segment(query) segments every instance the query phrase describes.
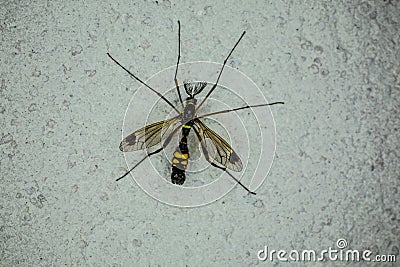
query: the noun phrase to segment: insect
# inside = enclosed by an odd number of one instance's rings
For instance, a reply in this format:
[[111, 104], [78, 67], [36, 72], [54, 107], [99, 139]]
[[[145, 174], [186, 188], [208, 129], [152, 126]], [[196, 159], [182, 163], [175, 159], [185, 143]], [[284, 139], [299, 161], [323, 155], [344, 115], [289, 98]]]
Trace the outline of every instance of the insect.
[[183, 185], [186, 179], [185, 171], [189, 163], [188, 137], [192, 129], [199, 141], [205, 158], [212, 166], [225, 172], [250, 194], [257, 194], [250, 190], [237, 179], [229, 170], [237, 172], [241, 171], [243, 167], [242, 162], [239, 156], [226, 141], [215, 132], [203, 123], [201, 119], [209, 116], [242, 110], [250, 108], [268, 106], [285, 103], [281, 102], [267, 103], [255, 105], [250, 105], [232, 109], [223, 110], [202, 115], [198, 115], [199, 110], [207, 99], [214, 91], [217, 87], [220, 77], [229, 58], [245, 34], [247, 32], [244, 31], [224, 61], [216, 81], [199, 104], [197, 103], [196, 96], [200, 94], [207, 86], [207, 82], [184, 82], [183, 86], [188, 98], [182, 100], [181, 90], [177, 77], [180, 59], [181, 41], [181, 24], [178, 20], [178, 55], [175, 72], [174, 81], [178, 98], [180, 103], [180, 109], [175, 106], [160, 93], [151, 87], [136, 76], [123, 66], [108, 53], [107, 54], [114, 62], [128, 73], [133, 78], [156, 94], [172, 108], [176, 111], [177, 115], [175, 117], [148, 125], [132, 133], [124, 138], [120, 144], [119, 149], [123, 152], [127, 152], [145, 149], [161, 144], [161, 147], [149, 153], [139, 161], [123, 175], [117, 179], [117, 181], [125, 177], [147, 158], [160, 152], [168, 146], [174, 135], [180, 131], [180, 141], [174, 152], [172, 157], [171, 180], [172, 184]]

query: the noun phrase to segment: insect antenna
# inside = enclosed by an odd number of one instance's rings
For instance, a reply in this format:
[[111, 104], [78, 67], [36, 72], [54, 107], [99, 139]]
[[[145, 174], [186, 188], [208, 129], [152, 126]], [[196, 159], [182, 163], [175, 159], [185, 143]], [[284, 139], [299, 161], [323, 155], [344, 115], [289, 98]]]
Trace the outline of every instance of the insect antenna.
[[193, 86], [192, 82], [188, 81], [184, 81], [184, 88], [186, 92], [187, 95], [189, 95], [189, 97], [193, 98]]
[[106, 54], [119, 66], [123, 69], [132, 77], [145, 86], [155, 93], [162, 99], [170, 106], [179, 114], [181, 113], [173, 104], [160, 93], [148, 85], [136, 76], [123, 66], [115, 59], [108, 53]]
[[231, 55], [243, 37], [245, 35], [246, 31], [244, 31], [234, 46], [231, 50], [228, 55], [224, 61], [220, 72], [215, 83], [205, 97], [196, 108], [196, 113], [199, 109], [204, 103], [211, 94], [215, 89], [216, 88], [221, 75], [228, 60]]

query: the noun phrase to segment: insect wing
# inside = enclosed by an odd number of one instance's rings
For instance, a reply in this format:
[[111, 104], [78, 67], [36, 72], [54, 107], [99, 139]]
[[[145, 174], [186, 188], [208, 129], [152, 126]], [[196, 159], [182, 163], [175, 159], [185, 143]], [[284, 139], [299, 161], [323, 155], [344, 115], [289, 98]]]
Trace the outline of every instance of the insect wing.
[[205, 146], [208, 152], [213, 152], [213, 156], [215, 160], [229, 169], [233, 171], [237, 171], [237, 172], [241, 171], [243, 166], [240, 158], [238, 155], [225, 140], [212, 130], [209, 128], [202, 122], [198, 119], [194, 119], [196, 124], [201, 136], [202, 136], [203, 140], [201, 140]]
[[161, 142], [164, 136], [168, 136], [171, 131], [174, 127], [170, 127], [180, 121], [178, 116], [170, 119], [162, 121], [157, 122], [146, 126], [136, 131], [124, 138], [120, 144], [119, 149], [124, 152], [127, 152], [144, 149], [145, 148], [149, 148], [158, 144]]

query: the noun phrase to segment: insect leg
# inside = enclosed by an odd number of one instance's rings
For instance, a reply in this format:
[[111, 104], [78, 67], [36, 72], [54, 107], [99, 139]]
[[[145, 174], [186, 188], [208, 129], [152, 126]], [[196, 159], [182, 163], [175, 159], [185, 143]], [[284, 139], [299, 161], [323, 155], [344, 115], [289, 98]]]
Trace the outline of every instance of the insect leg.
[[179, 100], [182, 106], [182, 108], [184, 107], [180, 91], [177, 78], [178, 69], [180, 58], [180, 50], [181, 38], [180, 31], [181, 29], [180, 22], [178, 19], [178, 57], [176, 67], [175, 75], [174, 79], [177, 91], [179, 98]]
[[162, 99], [170, 106], [179, 114], [181, 113], [173, 104], [160, 93], [148, 85], [136, 76], [123, 66], [115, 59], [108, 53], [106, 54], [119, 66], [123, 69], [132, 77], [145, 86], [155, 93]]
[[215, 84], [212, 87], [205, 97], [197, 107], [196, 109], [196, 113], [202, 105], [203, 105], [206, 100], [211, 94], [215, 89], [217, 85], [224, 68], [229, 58], [233, 52], [235, 48], [236, 48], [240, 41], [243, 37], [246, 32], [247, 31], [244, 31], [226, 58], [223, 63], [223, 65], [220, 71]]
[[204, 144], [203, 140], [196, 127], [193, 127], [194, 130], [200, 142], [202, 149], [204, 155], [206, 160], [214, 167], [220, 169], [225, 172], [241, 186], [249, 193], [255, 195], [256, 195], [256, 193], [251, 191], [245, 186], [236, 178], [224, 167], [222, 167], [214, 163], [210, 160], [208, 152]]
[[138, 162], [128, 171], [123, 175], [117, 179], [115, 180], [118, 181], [125, 177], [126, 176], [134, 169], [139, 165], [147, 158], [162, 151], [164, 149], [165, 149], [170, 142], [173, 136], [180, 128], [180, 126], [173, 131], [171, 133], [164, 142], [161, 148], [157, 149], [157, 150], [147, 154], [147, 155]]
[[206, 114], [197, 117], [197, 118], [201, 118], [210, 116], [220, 114], [236, 111], [244, 109], [256, 107], [269, 106], [277, 104], [284, 104], [284, 102], [273, 102], [275, 103], [264, 104], [245, 106], [237, 108], [232, 109], [224, 110], [219, 111]]

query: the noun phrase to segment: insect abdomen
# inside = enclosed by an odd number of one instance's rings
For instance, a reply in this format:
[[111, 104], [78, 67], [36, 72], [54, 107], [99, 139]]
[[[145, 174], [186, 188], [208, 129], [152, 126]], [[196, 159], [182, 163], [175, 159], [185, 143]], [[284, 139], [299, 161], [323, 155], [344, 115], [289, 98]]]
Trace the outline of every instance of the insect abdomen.
[[185, 175], [185, 171], [187, 167], [188, 164], [189, 154], [187, 143], [187, 137], [190, 131], [191, 125], [187, 124], [185, 124], [182, 129], [182, 136], [178, 146], [173, 155], [172, 163], [172, 167], [171, 182], [174, 184], [182, 185], [185, 181], [186, 176]]

